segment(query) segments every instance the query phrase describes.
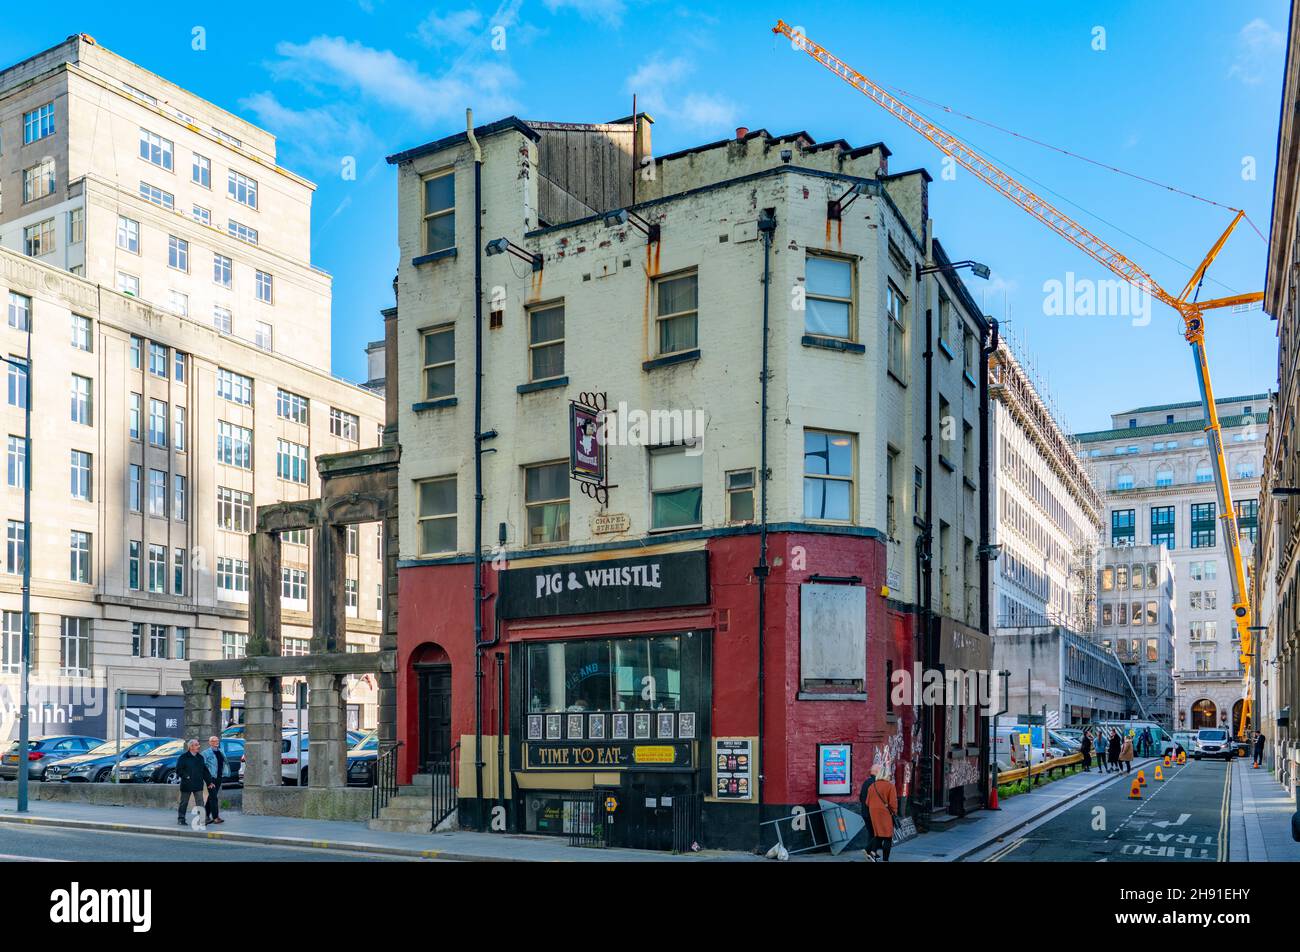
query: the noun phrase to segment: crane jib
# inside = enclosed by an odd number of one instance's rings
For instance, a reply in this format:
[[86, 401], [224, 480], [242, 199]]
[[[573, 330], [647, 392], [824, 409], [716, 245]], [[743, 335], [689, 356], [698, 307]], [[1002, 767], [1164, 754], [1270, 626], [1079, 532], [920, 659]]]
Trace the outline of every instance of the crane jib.
[[[1208, 423], [1207, 440], [1214, 453], [1214, 475], [1233, 590], [1234, 617], [1241, 640], [1246, 694], [1239, 728], [1243, 733], [1252, 709], [1250, 606], [1234, 508], [1229, 493], [1228, 476], [1204, 348], [1202, 309], [1185, 301], [1186, 294], [1177, 298], [1163, 289], [1153, 277], [1100, 238], [983, 157], [952, 134], [937, 128], [883, 89], [780, 19], [772, 30], [789, 38], [793, 48], [803, 51], [919, 133], [999, 193], [1004, 195], [1108, 270], [1179, 311], [1185, 323], [1184, 335], [1193, 348], [1203, 407]], [[1198, 266], [1188, 286], [1197, 285], [1244, 214], [1240, 211]], [[1217, 307], [1260, 300], [1263, 294], [1236, 295], [1213, 303]]]

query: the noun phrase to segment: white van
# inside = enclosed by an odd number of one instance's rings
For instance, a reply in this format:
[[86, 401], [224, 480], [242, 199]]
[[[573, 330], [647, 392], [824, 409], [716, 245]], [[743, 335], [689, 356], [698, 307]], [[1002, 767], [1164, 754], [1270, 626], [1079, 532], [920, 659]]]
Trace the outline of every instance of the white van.
[[[1026, 748], [1021, 742], [1021, 738], [1026, 735], [1031, 735], [1032, 727], [1025, 725], [1013, 724], [1005, 725], [999, 724], [996, 734], [992, 739], [993, 747], [992, 759], [997, 763], [999, 770], [1007, 770], [1025, 766]], [[1041, 746], [1028, 746], [1028, 760], [1030, 764], [1038, 764], [1044, 760], [1044, 752]], [[1049, 745], [1047, 752], [1048, 759], [1066, 756], [1066, 751], [1056, 746]]]

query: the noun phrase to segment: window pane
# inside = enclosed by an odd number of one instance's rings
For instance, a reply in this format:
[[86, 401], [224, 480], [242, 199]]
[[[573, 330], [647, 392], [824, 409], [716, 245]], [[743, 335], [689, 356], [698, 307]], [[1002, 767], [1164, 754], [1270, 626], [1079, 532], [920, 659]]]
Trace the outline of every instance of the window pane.
[[426, 371], [426, 397], [432, 399], [454, 393], [454, 367], [451, 363], [443, 366], [432, 368]]
[[684, 451], [652, 453], [651, 460], [651, 490], [658, 490], [668, 488], [688, 486], [697, 486], [702, 483], [703, 459], [701, 454], [689, 455]]
[[426, 221], [427, 233], [427, 251], [430, 253], [450, 248], [455, 246], [455, 213], [448, 213]]
[[456, 506], [456, 480], [440, 480], [420, 484], [420, 501], [419, 512], [420, 516], [451, 514], [455, 512]]
[[447, 552], [454, 551], [456, 547], [456, 521], [453, 517], [427, 520], [421, 524], [421, 552]]
[[695, 310], [697, 306], [697, 276], [692, 274], [678, 278], [661, 281], [658, 285], [658, 314], [663, 315], [686, 311]]
[[838, 337], [848, 337], [850, 330], [850, 305], [846, 302], [829, 301], [808, 297], [806, 301], [806, 330], [811, 334]]
[[848, 521], [851, 517], [851, 493], [852, 483], [848, 481], [810, 478], [805, 478], [804, 483], [804, 513], [806, 518]]
[[694, 349], [697, 345], [697, 326], [696, 315], [694, 313], [658, 322], [660, 329], [659, 351], [665, 354]]
[[806, 281], [808, 294], [845, 298], [851, 297], [851, 284], [852, 266], [850, 262], [816, 255], [809, 255], [806, 260]]
[[425, 214], [450, 209], [454, 204], [454, 174], [448, 174], [425, 180]]
[[436, 364], [451, 361], [454, 356], [454, 333], [450, 330], [435, 332], [425, 334], [425, 357], [424, 361], [425, 365]]
[[672, 492], [657, 492], [652, 499], [652, 519], [654, 528], [664, 528], [683, 525], [696, 525], [702, 522], [701, 514], [702, 488], [696, 487]]
[[564, 375], [564, 343], [558, 343], [534, 348], [531, 352], [532, 366], [532, 380], [542, 380], [553, 377], [558, 377]]
[[530, 312], [530, 343], [534, 344], [559, 339], [564, 336], [564, 308], [562, 306]]
[[568, 467], [564, 462], [549, 465], [533, 467], [526, 470], [526, 501], [531, 502], [568, 498]]

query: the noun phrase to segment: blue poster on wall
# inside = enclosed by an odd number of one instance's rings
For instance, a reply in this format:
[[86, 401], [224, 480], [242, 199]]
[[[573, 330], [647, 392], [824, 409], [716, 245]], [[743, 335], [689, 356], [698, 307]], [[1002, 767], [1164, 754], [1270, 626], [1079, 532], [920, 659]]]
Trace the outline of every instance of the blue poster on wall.
[[818, 794], [848, 794], [852, 792], [851, 771], [852, 748], [850, 744], [819, 744], [817, 761], [818, 765]]

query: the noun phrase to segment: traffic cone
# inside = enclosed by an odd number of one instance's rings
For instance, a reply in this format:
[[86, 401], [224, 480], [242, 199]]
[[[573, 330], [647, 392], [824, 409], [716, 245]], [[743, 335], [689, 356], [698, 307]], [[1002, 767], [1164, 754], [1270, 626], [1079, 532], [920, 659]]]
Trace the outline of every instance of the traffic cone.
[[1161, 766], [1157, 764], [1154, 770], [1154, 780], [1163, 782], [1165, 778], [1163, 774]]
[[1186, 752], [1180, 752], [1177, 761], [1178, 765], [1185, 765], [1186, 761]]
[[991, 783], [991, 788], [988, 809], [993, 810], [1000, 810], [998, 794], [998, 785], [995, 783]]
[[1164, 766], [1168, 767], [1172, 766], [1172, 756], [1170, 753], [1166, 753], [1164, 757]]
[[1129, 795], [1129, 799], [1141, 799], [1142, 797], [1140, 784], [1137, 778], [1134, 778], [1132, 782]]
[[1145, 777], [1144, 770], [1140, 769], [1137, 774], [1136, 781], [1140, 786], [1145, 786], [1147, 782]]

